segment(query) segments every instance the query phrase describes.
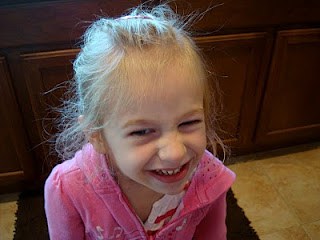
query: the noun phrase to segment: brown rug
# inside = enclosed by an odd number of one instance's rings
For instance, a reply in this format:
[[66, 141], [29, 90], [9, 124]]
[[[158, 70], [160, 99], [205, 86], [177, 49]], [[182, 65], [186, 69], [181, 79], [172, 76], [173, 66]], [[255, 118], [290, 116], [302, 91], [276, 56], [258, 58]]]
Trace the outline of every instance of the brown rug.
[[[18, 209], [16, 215], [17, 219], [15, 225], [15, 229], [14, 240], [44, 240], [49, 239], [48, 232], [44, 210], [44, 205], [43, 192], [39, 191], [28, 191], [20, 194], [18, 202]], [[226, 222], [228, 230], [227, 237], [228, 240], [260, 240], [254, 229], [250, 226], [250, 222], [245, 215], [243, 210], [239, 207], [231, 189], [227, 195], [227, 217]]]

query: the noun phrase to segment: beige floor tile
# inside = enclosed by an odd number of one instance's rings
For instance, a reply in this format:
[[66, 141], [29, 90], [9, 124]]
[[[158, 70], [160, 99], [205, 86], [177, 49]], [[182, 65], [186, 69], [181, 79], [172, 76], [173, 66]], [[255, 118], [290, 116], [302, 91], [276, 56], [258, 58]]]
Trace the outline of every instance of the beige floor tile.
[[294, 211], [301, 223], [309, 223], [320, 219], [320, 149], [305, 151], [304, 153], [289, 154], [285, 156], [271, 158], [255, 162], [257, 167], [263, 171], [264, 171], [271, 180], [275, 188], [279, 191], [286, 202]]
[[273, 186], [269, 178], [265, 175], [263, 171], [255, 166], [257, 162], [249, 162], [229, 166], [237, 175], [236, 181], [232, 188], [240, 206], [244, 209], [247, 216], [252, 223], [253, 228], [257, 231], [259, 235], [273, 232], [290, 227], [300, 225], [295, 215], [291, 213], [287, 205]]
[[311, 240], [319, 240], [320, 238], [320, 220], [318, 221], [313, 223], [307, 224], [303, 226], [305, 230], [309, 236]]
[[307, 234], [301, 226], [294, 226], [289, 228], [283, 229], [279, 231], [259, 236], [261, 240], [303, 240], [310, 240], [310, 239]]
[[14, 225], [16, 218], [15, 219], [15, 214], [17, 210], [17, 204], [18, 194], [8, 194], [6, 195], [1, 195], [0, 198], [0, 234], [0, 240], [9, 240], [13, 239], [14, 229]]
[[14, 231], [14, 224], [15, 220], [14, 215], [12, 217], [12, 214], [8, 213], [3, 214], [1, 213], [0, 227], [0, 240], [9, 240], [13, 239]]

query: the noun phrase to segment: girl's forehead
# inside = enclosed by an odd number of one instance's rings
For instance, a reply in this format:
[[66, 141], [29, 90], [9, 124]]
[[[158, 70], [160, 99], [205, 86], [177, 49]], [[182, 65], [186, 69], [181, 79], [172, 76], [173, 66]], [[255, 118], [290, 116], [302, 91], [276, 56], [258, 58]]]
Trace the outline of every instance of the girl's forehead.
[[190, 58], [183, 56], [178, 56], [173, 52], [170, 56], [169, 52], [164, 50], [164, 52], [160, 53], [150, 51], [140, 52], [135, 52], [123, 61], [120, 66], [121, 76], [117, 81], [116, 93], [113, 93], [113, 99], [111, 109], [113, 113], [118, 113], [128, 111], [139, 106], [144, 106], [146, 102], [159, 103], [169, 98], [174, 99], [177, 94], [188, 95], [188, 98], [203, 96], [204, 82], [204, 76], [202, 67]]
[[129, 88], [136, 87], [142, 89], [146, 88], [150, 91], [154, 87], [157, 91], [163, 87], [166, 88], [168, 84], [175, 85], [173, 84], [194, 85], [198, 85], [204, 83], [200, 80], [204, 79], [203, 69], [201, 64], [189, 54], [178, 51], [174, 49], [164, 49], [160, 48], [158, 49], [152, 49], [148, 51], [136, 51], [131, 53], [125, 58], [122, 66], [121, 67], [126, 74], [126, 79], [123, 79]]
[[174, 106], [180, 99], [184, 99], [191, 104], [197, 103], [198, 105], [202, 103], [203, 97], [203, 87], [200, 80], [197, 81], [188, 71], [183, 71], [183, 69], [163, 69], [161, 76], [154, 76], [152, 73], [143, 75], [136, 73], [131, 75], [128, 80], [129, 83], [126, 88], [122, 90], [117, 99], [117, 112], [120, 113], [130, 112], [151, 106], [158, 108], [166, 104]]
[[184, 91], [195, 91], [203, 88], [203, 81], [202, 77], [195, 68], [190, 67], [186, 64], [182, 64], [178, 62], [170, 62], [170, 63], [157, 68], [158, 67], [131, 69], [131, 72], [125, 80], [127, 83], [127, 93], [133, 96], [151, 96], [155, 97], [159, 95], [162, 96], [167, 94], [174, 89], [180, 89]]

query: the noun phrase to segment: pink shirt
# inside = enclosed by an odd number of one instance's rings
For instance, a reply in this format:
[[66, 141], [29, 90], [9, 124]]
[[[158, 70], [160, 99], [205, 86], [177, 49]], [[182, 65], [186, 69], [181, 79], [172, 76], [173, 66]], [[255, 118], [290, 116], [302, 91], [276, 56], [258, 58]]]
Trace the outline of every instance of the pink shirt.
[[50, 238], [54, 240], [95, 239], [117, 239], [138, 240], [149, 239], [160, 240], [181, 239], [185, 240], [192, 239], [203, 239], [226, 240], [226, 232], [225, 218], [226, 214], [226, 193], [235, 179], [235, 175], [210, 153], [207, 150], [202, 158], [187, 190], [181, 201], [183, 207], [178, 214], [153, 235], [147, 235], [143, 225], [126, 200], [117, 184], [109, 173], [104, 155], [98, 154], [91, 145], [87, 143], [82, 150], [77, 152], [74, 158], [56, 166], [51, 173], [45, 184], [45, 208]]

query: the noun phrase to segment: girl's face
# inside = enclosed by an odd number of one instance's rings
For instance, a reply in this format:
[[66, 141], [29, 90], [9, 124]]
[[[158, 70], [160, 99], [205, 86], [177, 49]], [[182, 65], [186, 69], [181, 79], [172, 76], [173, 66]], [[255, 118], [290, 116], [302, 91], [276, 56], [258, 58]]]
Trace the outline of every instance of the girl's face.
[[[128, 187], [140, 189], [147, 187], [155, 192], [163, 194], [175, 194], [181, 192], [191, 176], [204, 152], [206, 145], [206, 136], [204, 119], [203, 98], [203, 90], [189, 79], [187, 71], [178, 71], [174, 69], [162, 72], [163, 79], [159, 88], [143, 92], [144, 97], [140, 99], [114, 114], [103, 131], [102, 139], [105, 151], [108, 155], [112, 164], [116, 169], [121, 187]], [[137, 74], [131, 77], [138, 79], [142, 77]], [[136, 90], [130, 89], [134, 92], [139, 92], [138, 86]], [[148, 84], [154, 84], [150, 79]], [[148, 79], [143, 79], [142, 81], [148, 81]]]

